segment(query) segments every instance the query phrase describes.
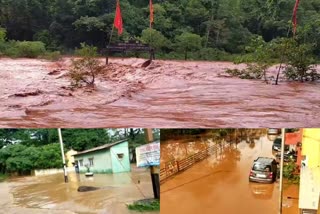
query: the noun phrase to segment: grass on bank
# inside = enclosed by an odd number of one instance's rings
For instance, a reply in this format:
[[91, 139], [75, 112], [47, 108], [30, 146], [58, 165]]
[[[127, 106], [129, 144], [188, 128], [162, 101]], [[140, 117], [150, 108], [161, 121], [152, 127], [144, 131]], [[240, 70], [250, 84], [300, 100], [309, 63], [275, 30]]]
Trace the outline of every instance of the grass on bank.
[[160, 211], [160, 200], [155, 199], [147, 200], [137, 201], [132, 204], [128, 205], [127, 206], [129, 210], [133, 210], [141, 212], [152, 211]]
[[0, 174], [0, 182], [1, 182], [5, 181], [8, 177], [8, 175], [4, 174]]

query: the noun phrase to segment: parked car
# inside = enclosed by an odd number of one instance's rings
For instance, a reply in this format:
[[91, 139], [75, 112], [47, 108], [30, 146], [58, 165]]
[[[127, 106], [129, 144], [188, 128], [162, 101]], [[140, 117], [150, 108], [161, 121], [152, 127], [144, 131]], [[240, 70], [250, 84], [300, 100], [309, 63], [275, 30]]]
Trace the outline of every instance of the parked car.
[[281, 130], [274, 128], [269, 128], [268, 131], [268, 135], [278, 135], [281, 131]]
[[258, 157], [254, 162], [249, 175], [249, 181], [252, 182], [268, 183], [272, 183], [276, 181], [278, 168], [276, 160], [274, 158], [262, 157]]
[[[282, 141], [282, 139], [280, 138], [276, 138], [273, 143], [272, 148], [273, 151], [281, 151]], [[285, 145], [285, 146], [284, 150], [287, 151], [289, 150], [289, 145]]]

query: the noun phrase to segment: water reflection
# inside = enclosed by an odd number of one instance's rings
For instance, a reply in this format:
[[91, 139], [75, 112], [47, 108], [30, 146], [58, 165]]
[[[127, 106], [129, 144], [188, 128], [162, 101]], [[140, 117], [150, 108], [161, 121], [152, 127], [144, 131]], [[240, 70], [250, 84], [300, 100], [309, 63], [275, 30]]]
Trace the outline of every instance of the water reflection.
[[253, 183], [249, 183], [249, 186], [251, 190], [252, 194], [255, 199], [271, 199], [273, 195], [274, 185], [272, 184], [267, 184]]

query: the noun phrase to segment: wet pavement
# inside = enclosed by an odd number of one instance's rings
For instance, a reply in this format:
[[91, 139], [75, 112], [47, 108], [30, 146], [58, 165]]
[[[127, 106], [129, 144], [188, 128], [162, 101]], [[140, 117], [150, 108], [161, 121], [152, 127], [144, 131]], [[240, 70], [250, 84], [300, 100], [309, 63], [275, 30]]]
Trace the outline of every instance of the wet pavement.
[[[2, 58], [0, 62], [0, 127], [83, 127], [99, 127], [103, 126], [114, 127], [155, 127], [159, 128], [172, 127], [281, 127], [314, 127], [319, 125], [320, 99], [319, 91], [320, 87], [318, 83], [281, 82], [278, 86], [267, 84], [254, 80], [244, 80], [229, 76], [223, 72], [228, 68], [242, 68], [244, 65], [235, 65], [229, 62], [200, 62], [168, 61], [156, 60], [147, 68], [139, 68], [145, 60], [132, 58], [126, 59], [110, 59], [111, 64], [101, 78], [98, 78], [96, 91], [86, 88], [71, 90], [67, 75], [71, 59], [65, 58], [58, 62], [51, 62], [35, 59], [13, 59]], [[277, 67], [273, 67], [267, 75], [274, 76]]]
[[[227, 150], [219, 158], [213, 155], [206, 159], [194, 165], [185, 171], [175, 175], [164, 182], [161, 186], [161, 213], [166, 214], [173, 213], [180, 214], [185, 214], [202, 213], [206, 214], [217, 213], [239, 213], [254, 214], [258, 213], [263, 214], [273, 214], [278, 212], [279, 185], [278, 181], [272, 184], [249, 183], [248, 176], [253, 162], [258, 156], [269, 157], [273, 157], [272, 152], [272, 143], [265, 134], [267, 130], [257, 130], [257, 134], [253, 130], [243, 133], [242, 139], [236, 148]], [[161, 152], [167, 149], [169, 145], [174, 145], [173, 141], [161, 143]], [[178, 150], [171, 149], [171, 154], [167, 156], [169, 159], [162, 159], [162, 163], [172, 158], [176, 153], [179, 154]], [[188, 142], [183, 142], [188, 145]], [[296, 214], [297, 211], [292, 213]]]
[[[134, 214], [138, 212], [128, 210], [126, 206], [134, 201], [146, 198], [153, 198], [152, 185], [150, 175], [150, 170], [146, 169], [139, 169], [135, 168], [131, 173], [107, 174], [95, 174], [93, 177], [87, 178], [83, 175], [78, 175], [74, 173], [69, 173], [69, 182], [65, 184], [63, 174], [59, 174], [42, 176], [22, 177], [8, 180], [10, 181], [0, 183], [0, 213], [15, 213], [19, 214], [48, 213], [80, 213], [93, 214], [97, 213], [116, 214]], [[89, 192], [77, 192], [78, 186], [88, 186], [101, 187], [98, 190]], [[160, 212], [145, 212], [148, 214], [157, 214]]]

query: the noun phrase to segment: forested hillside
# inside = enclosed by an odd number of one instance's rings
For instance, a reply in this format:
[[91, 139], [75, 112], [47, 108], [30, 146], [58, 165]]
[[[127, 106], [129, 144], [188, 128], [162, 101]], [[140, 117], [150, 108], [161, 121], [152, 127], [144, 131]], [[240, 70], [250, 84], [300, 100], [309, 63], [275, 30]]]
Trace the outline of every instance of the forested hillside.
[[[120, 40], [124, 41], [132, 37], [138, 38], [145, 42], [149, 42], [152, 34], [151, 44], [157, 49], [158, 54], [174, 58], [182, 58], [184, 48], [193, 53], [189, 57], [206, 59], [207, 56], [212, 56], [213, 59], [219, 55], [244, 53], [246, 47], [254, 36], [259, 35], [267, 42], [278, 37], [292, 36], [291, 27], [292, 12], [296, 0], [165, 0], [153, 0], [154, 8], [154, 21], [152, 33], [149, 29], [149, 0], [120, 0], [121, 9], [124, 26], [124, 32], [119, 38], [115, 30], [112, 41]], [[74, 50], [82, 42], [96, 46], [100, 49], [105, 47], [109, 40], [114, 19], [116, 0], [0, 0], [0, 24], [7, 32], [7, 40], [43, 41], [48, 50], [57, 50], [67, 53]], [[298, 33], [304, 42], [315, 43], [316, 47], [314, 53], [319, 55], [320, 45], [320, 0], [301, 0], [298, 11]]]

